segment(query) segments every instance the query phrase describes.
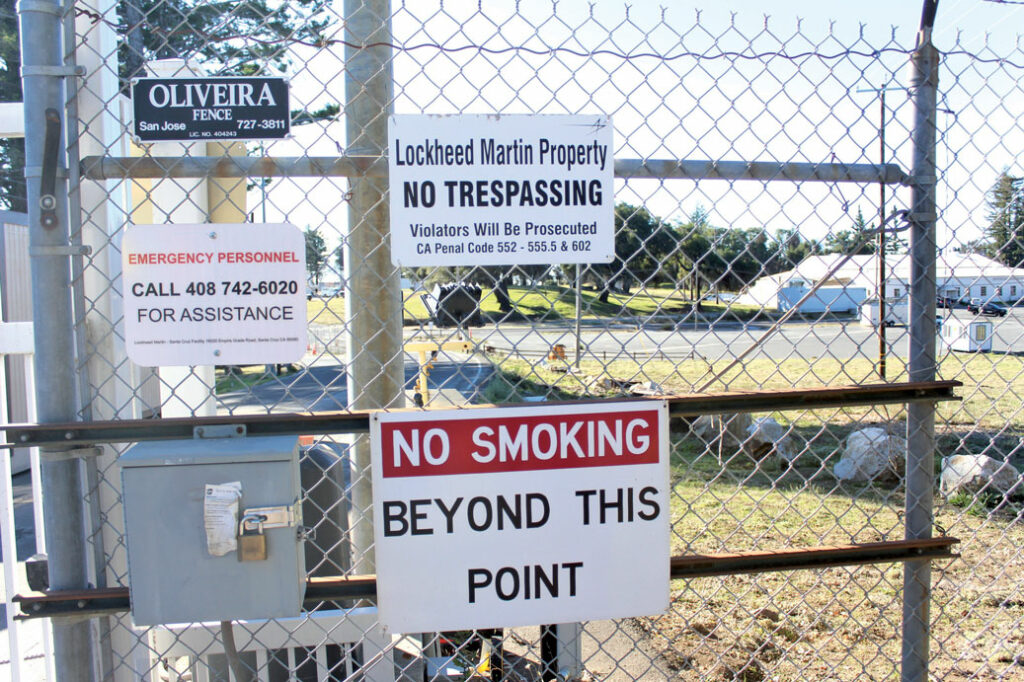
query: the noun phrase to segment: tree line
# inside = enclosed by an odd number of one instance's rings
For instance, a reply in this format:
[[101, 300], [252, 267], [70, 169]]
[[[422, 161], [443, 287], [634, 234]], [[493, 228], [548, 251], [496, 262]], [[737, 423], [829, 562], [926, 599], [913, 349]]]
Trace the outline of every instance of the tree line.
[[1008, 170], [1002, 170], [988, 193], [987, 199], [988, 211], [987, 215], [988, 225], [983, 238], [965, 243], [957, 249], [962, 252], [977, 253], [992, 258], [1010, 267], [1024, 267], [1024, 178], [1011, 175]]
[[[822, 241], [809, 240], [796, 228], [773, 233], [764, 228], [727, 228], [713, 225], [708, 211], [699, 205], [684, 221], [666, 220], [653, 214], [646, 207], [620, 202], [614, 208], [615, 258], [611, 263], [588, 264], [581, 269], [582, 283], [598, 292], [598, 301], [607, 302], [612, 293], [629, 293], [632, 289], [653, 286], [667, 286], [684, 289], [694, 301], [709, 291], [738, 291], [761, 277], [793, 269], [808, 256], [833, 253], [871, 254], [877, 250], [876, 233], [859, 209], [850, 229], [833, 231]], [[407, 275], [428, 285], [439, 282], [464, 281], [491, 288], [502, 310], [512, 310], [508, 290], [511, 285], [555, 279], [571, 282], [575, 278], [574, 266], [521, 265], [517, 266], [469, 266], [446, 268], [411, 268]], [[327, 268], [344, 269], [341, 247], [331, 254], [319, 229], [306, 228], [307, 267], [311, 285], [319, 284]], [[885, 250], [892, 251], [904, 247], [903, 242], [891, 239]]]

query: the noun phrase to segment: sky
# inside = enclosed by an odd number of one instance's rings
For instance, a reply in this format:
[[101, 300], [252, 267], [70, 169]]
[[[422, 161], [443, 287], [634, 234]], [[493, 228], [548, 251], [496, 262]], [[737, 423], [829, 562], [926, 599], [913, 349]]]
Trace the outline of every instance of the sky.
[[[395, 42], [420, 46], [395, 56], [396, 113], [610, 113], [616, 129], [616, 157], [876, 163], [879, 159], [879, 94], [860, 91], [887, 84], [886, 159], [910, 170], [912, 107], [904, 89], [909, 80], [905, 50], [912, 48], [922, 12], [919, 0], [786, 2], [735, 0], [683, 3], [623, 2], [561, 0], [553, 12], [551, 1], [515, 1], [393, 0]], [[940, 78], [939, 151], [940, 246], [949, 247], [981, 237], [985, 222], [985, 194], [1001, 170], [1024, 174], [1022, 115], [1024, 58], [1018, 27], [1024, 24], [1024, 5], [968, 0], [941, 0], [933, 40], [940, 50], [949, 51]], [[796, 229], [812, 240], [849, 227], [860, 210], [870, 219], [878, 214], [878, 186], [707, 181], [630, 181], [617, 183], [617, 200], [643, 205], [666, 220], [683, 221], [699, 206], [709, 210], [712, 224], [725, 227]], [[268, 220], [287, 219], [298, 225], [320, 227], [330, 243], [344, 231], [346, 181], [277, 181], [268, 196]], [[297, 53], [299, 68], [292, 76], [293, 107], [344, 101], [342, 47]], [[345, 147], [344, 123], [296, 128], [293, 141], [272, 144], [269, 154], [330, 155]], [[730, 52], [784, 53], [795, 58], [747, 59], [729, 57]], [[436, 50], [437, 44], [453, 47], [480, 43], [493, 51]], [[905, 207], [909, 191], [888, 192], [891, 206]], [[837, 54], [849, 49], [859, 53], [883, 49], [882, 58]], [[986, 63], [957, 52], [969, 52], [990, 59]], [[599, 52], [585, 59], [574, 52]], [[674, 55], [665, 61], [651, 55]]]

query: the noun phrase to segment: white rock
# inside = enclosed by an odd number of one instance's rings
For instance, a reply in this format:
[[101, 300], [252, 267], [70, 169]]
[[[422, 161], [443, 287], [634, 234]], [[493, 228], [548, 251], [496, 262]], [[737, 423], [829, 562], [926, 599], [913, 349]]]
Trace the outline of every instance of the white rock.
[[751, 416], [747, 413], [714, 415], [713, 419], [715, 435], [721, 438], [723, 452], [728, 457], [734, 453], [742, 450], [747, 436], [747, 430], [751, 424]]
[[946, 496], [961, 491], [973, 494], [983, 491], [1005, 495], [1020, 491], [1021, 475], [1011, 464], [980, 454], [973, 455], [956, 455], [943, 458], [941, 477], [941, 489]]
[[692, 433], [702, 439], [706, 441], [710, 440], [715, 427], [713, 419], [711, 415], [699, 415], [692, 423], [690, 427]]
[[902, 471], [907, 447], [905, 439], [891, 435], [881, 428], [869, 427], [853, 432], [848, 436], [844, 452], [841, 459], [834, 467], [834, 474], [839, 480], [854, 481], [869, 481], [881, 477], [890, 477]]
[[661, 385], [653, 381], [649, 381], [630, 385], [628, 389], [629, 393], [636, 395], [649, 396], [658, 396], [667, 395], [667, 393]]
[[751, 423], [751, 416], [745, 412], [736, 414], [729, 414], [713, 415], [708, 444], [711, 453], [715, 455], [720, 466], [725, 466], [732, 462], [738, 453], [744, 453], [744, 443], [748, 437], [747, 430]]
[[769, 417], [763, 417], [755, 420], [747, 429], [748, 436], [744, 444], [744, 449], [751, 457], [762, 459], [773, 452], [789, 463], [795, 456], [792, 451], [791, 442], [786, 429], [773, 418]]

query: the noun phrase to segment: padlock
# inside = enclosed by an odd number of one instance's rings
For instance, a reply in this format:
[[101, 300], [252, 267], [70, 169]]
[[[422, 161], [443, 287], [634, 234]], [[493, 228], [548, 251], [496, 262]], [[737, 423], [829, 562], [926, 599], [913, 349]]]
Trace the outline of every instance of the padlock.
[[[266, 537], [263, 531], [263, 517], [256, 515], [244, 516], [239, 525], [237, 557], [239, 561], [261, 561], [266, 560], [268, 555]], [[247, 522], [255, 522], [255, 528], [247, 527]]]

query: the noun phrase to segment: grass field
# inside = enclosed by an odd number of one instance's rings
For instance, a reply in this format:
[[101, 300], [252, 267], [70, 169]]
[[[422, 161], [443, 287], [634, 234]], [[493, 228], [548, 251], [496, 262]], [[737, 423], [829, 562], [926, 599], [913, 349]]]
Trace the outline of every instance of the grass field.
[[[515, 402], [525, 397], [551, 394], [553, 398], [613, 397], [618, 391], [602, 388], [601, 377], [657, 383], [667, 393], [690, 393], [714, 377], [719, 378], [709, 390], [713, 392], [732, 390], [765, 390], [878, 383], [873, 363], [865, 358], [838, 360], [834, 358], [769, 360], [765, 359], [748, 360], [724, 374], [728, 360], [710, 363], [700, 359], [665, 360], [661, 359], [642, 360], [622, 359], [605, 363], [595, 360], [584, 360], [578, 372], [570, 373], [558, 371], [518, 358], [496, 356], [493, 360], [499, 371], [486, 392], [488, 400], [494, 402]], [[952, 426], [974, 426], [1004, 433], [1007, 428], [1024, 430], [1024, 357], [954, 353], [941, 359], [937, 379], [962, 381], [964, 386], [956, 391], [963, 401], [938, 403], [938, 423]], [[902, 406], [849, 408], [836, 412], [828, 421], [853, 422], [902, 419]], [[889, 358], [887, 379], [891, 382], [907, 381], [906, 366], [897, 358]], [[809, 412], [782, 417], [799, 425], [820, 423], [827, 416]]]
[[[897, 680], [901, 660], [902, 564], [864, 566], [673, 581], [671, 609], [663, 616], [634, 620], [648, 636], [646, 641], [682, 680]], [[899, 482], [851, 483], [837, 480], [832, 473], [847, 435], [856, 428], [873, 424], [898, 434], [905, 429], [905, 411], [901, 405], [779, 412], [771, 415], [788, 427], [800, 456], [789, 466], [773, 460], [754, 462], [741, 454], [721, 463], [709, 444], [693, 433], [674, 433], [671, 466], [672, 553], [708, 553], [833, 545], [903, 538], [904, 490]], [[960, 558], [933, 563], [931, 677], [945, 680], [1024, 680], [1024, 581], [1022, 502], [970, 496], [948, 500], [936, 495], [936, 528], [961, 539]], [[716, 376], [712, 391], [851, 385], [878, 382], [873, 363], [865, 358], [753, 359], [722, 375], [728, 361], [652, 359], [587, 360], [572, 374], [520, 358], [490, 355], [496, 370], [480, 401], [503, 403], [541, 395], [553, 400], [622, 395], [615, 381], [633, 380], [656, 383], [667, 393], [689, 393]], [[937, 404], [935, 470], [938, 475], [942, 457], [967, 451], [1007, 457], [1019, 470], [1024, 468], [1024, 358], [990, 354], [952, 354], [941, 357], [938, 378], [960, 380], [959, 401]], [[671, 291], [650, 290], [632, 299], [615, 296], [603, 309], [590, 291], [585, 316], [649, 315], [663, 311], [678, 314], [688, 306]], [[534, 321], [573, 316], [573, 292], [555, 289], [511, 290], [518, 313]], [[311, 323], [336, 324], [343, 321], [343, 299], [310, 302]], [[237, 376], [218, 376], [218, 382], [257, 382], [268, 378], [258, 367]], [[420, 301], [413, 296], [406, 300], [405, 318], [420, 321], [427, 315]], [[897, 358], [889, 358], [889, 382], [907, 381], [906, 369]], [[484, 295], [484, 310], [498, 312], [492, 295]]]
[[[501, 313], [497, 300], [492, 289], [485, 288], [482, 293], [480, 307], [483, 314], [492, 319], [551, 321], [563, 319], [575, 319], [575, 292], [572, 288], [549, 286], [528, 287], [510, 287], [509, 294], [514, 310], [510, 313]], [[691, 304], [677, 288], [651, 288], [639, 289], [630, 295], [611, 294], [607, 303], [599, 302], [597, 291], [587, 290], [582, 291], [582, 319], [592, 319], [606, 317], [648, 317], [654, 315], [667, 315], [680, 316], [691, 310]], [[344, 296], [327, 299], [313, 298], [307, 302], [308, 320], [324, 323], [339, 323], [344, 321]], [[422, 291], [403, 290], [404, 318], [407, 324], [429, 321], [429, 314], [421, 298]], [[760, 312], [758, 307], [734, 303], [728, 309], [728, 314], [738, 319], [750, 319]], [[704, 300], [701, 307], [706, 315], [715, 316], [726, 313], [726, 305]]]

